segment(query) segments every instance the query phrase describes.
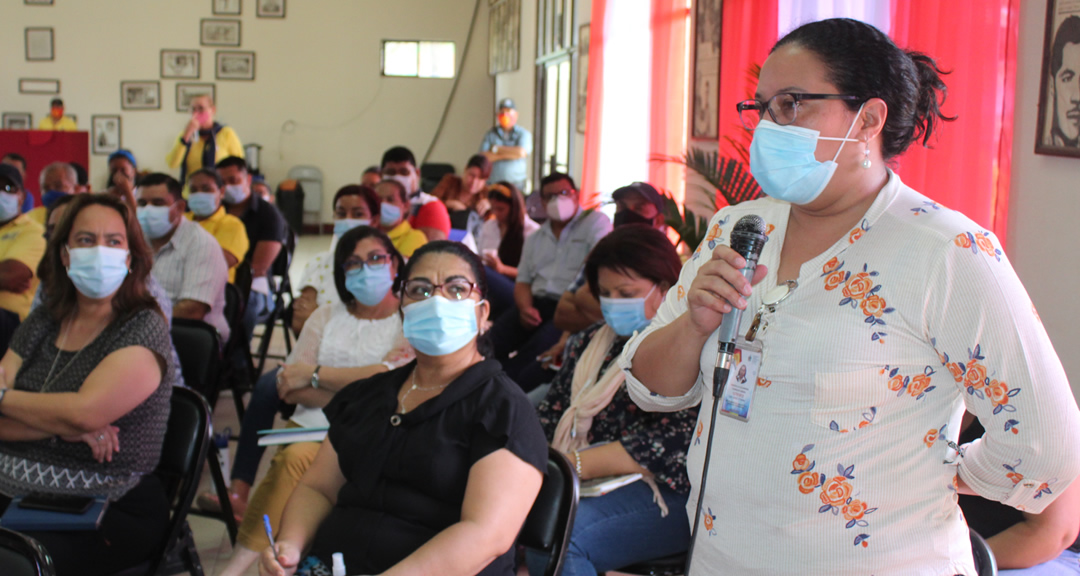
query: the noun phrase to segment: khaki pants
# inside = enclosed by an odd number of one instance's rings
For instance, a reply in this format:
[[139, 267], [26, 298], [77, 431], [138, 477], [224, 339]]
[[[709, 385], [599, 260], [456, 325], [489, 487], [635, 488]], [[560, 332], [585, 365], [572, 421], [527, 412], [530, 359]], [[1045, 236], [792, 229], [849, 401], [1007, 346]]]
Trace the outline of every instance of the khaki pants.
[[238, 532], [238, 542], [247, 549], [261, 551], [270, 545], [263, 524], [263, 514], [268, 515], [276, 537], [280, 529], [283, 510], [296, 485], [312, 463], [320, 447], [320, 442], [301, 442], [282, 446], [277, 452], [264, 479], [260, 482], [251, 497]]

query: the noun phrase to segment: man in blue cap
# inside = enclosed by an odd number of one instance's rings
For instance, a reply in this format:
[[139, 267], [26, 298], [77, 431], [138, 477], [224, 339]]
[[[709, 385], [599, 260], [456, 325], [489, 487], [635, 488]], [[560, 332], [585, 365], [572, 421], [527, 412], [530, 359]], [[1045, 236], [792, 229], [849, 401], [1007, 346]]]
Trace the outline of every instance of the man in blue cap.
[[518, 117], [514, 102], [508, 98], [504, 98], [498, 103], [497, 125], [491, 128], [485, 135], [479, 151], [491, 161], [492, 169], [488, 182], [508, 181], [523, 192], [527, 192], [528, 166], [527, 158], [533, 149], [532, 136], [530, 132], [516, 125]]
[[132, 152], [126, 149], [119, 149], [108, 156], [108, 170], [109, 174], [106, 184], [107, 192], [116, 195], [121, 199], [129, 202], [131, 206], [134, 206], [133, 192], [137, 177], [137, 162]]

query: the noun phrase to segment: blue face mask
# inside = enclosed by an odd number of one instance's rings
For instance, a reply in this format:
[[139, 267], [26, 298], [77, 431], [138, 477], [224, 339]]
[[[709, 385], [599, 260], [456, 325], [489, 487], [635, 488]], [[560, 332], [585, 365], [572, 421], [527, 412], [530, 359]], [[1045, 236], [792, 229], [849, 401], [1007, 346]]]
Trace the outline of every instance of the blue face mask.
[[245, 189], [243, 185], [226, 185], [224, 197], [225, 203], [232, 205], [241, 203], [250, 195], [249, 191]]
[[844, 138], [824, 137], [818, 131], [793, 125], [781, 126], [764, 119], [756, 127], [750, 149], [750, 169], [753, 176], [766, 194], [777, 199], [799, 205], [805, 205], [817, 199], [824, 190], [837, 168], [836, 159], [843, 147], [842, 143], [832, 161], [819, 162], [815, 156], [818, 140], [830, 140], [844, 142], [859, 142], [849, 137], [859, 117], [858, 112]]
[[344, 219], [335, 220], [334, 225], [334, 236], [340, 238], [345, 233], [354, 228], [361, 226], [369, 226], [371, 222], [370, 219], [353, 219], [348, 218]]
[[459, 351], [477, 336], [478, 330], [475, 308], [479, 303], [471, 299], [451, 301], [439, 295], [429, 298], [404, 307], [403, 331], [406, 338], [417, 351], [430, 356], [440, 356]]
[[64, 192], [55, 190], [48, 190], [42, 194], [42, 203], [45, 208], [50, 208], [55, 201], [62, 197], [68, 195]]
[[637, 331], [641, 330], [648, 326], [651, 320], [646, 317], [645, 302], [656, 288], [655, 284], [646, 296], [641, 298], [611, 298], [600, 296], [601, 309], [605, 322], [614, 330], [617, 335], [625, 337], [633, 335]]
[[8, 221], [18, 216], [21, 212], [21, 203], [18, 194], [13, 194], [4, 192], [0, 192], [0, 221]]
[[393, 278], [390, 272], [390, 266], [387, 262], [379, 266], [364, 265], [363, 267], [345, 272], [345, 285], [347, 290], [362, 304], [369, 307], [379, 304], [386, 296], [393, 284]]
[[156, 206], [149, 205], [138, 207], [136, 212], [138, 220], [147, 238], [154, 240], [161, 238], [173, 230], [174, 226], [170, 218], [171, 214], [171, 207], [167, 206]]
[[68, 248], [69, 262], [67, 274], [79, 292], [90, 298], [99, 299], [113, 294], [121, 285], [129, 272], [127, 261], [129, 250], [100, 246], [85, 248]]
[[210, 216], [218, 209], [217, 198], [216, 194], [209, 192], [190, 192], [188, 198], [188, 206], [195, 215], [200, 218], [205, 218]]
[[380, 217], [381, 223], [385, 226], [389, 226], [397, 223], [401, 219], [402, 213], [401, 208], [383, 201], [380, 210]]

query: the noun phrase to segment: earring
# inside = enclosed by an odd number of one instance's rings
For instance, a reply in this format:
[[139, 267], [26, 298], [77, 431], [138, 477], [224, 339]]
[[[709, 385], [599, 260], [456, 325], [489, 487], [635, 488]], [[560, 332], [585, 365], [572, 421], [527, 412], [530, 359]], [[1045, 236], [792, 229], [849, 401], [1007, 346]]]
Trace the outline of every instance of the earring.
[[865, 144], [864, 154], [864, 158], [861, 164], [862, 168], [867, 169], [871, 168], [872, 164], [870, 157], [869, 143], [868, 140]]

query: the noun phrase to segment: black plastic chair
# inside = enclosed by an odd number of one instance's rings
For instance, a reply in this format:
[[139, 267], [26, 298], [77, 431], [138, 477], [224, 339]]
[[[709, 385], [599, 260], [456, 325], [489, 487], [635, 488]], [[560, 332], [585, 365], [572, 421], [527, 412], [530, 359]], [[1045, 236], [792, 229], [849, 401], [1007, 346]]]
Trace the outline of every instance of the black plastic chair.
[[995, 556], [985, 539], [972, 529], [969, 528], [969, 535], [971, 543], [975, 566], [979, 576], [996, 576], [998, 572]]
[[51, 558], [43, 546], [32, 538], [7, 529], [0, 528], [0, 574], [7, 576], [55, 576], [55, 570]]
[[440, 163], [424, 163], [419, 167], [419, 171], [421, 190], [425, 192], [430, 193], [440, 181], [445, 174], [456, 174], [456, 169], [452, 164]]
[[[243, 420], [244, 411], [243, 396], [253, 388], [254, 365], [249, 346], [244, 340], [244, 332], [243, 319], [247, 302], [247, 298], [240, 287], [232, 283], [227, 283], [225, 289], [225, 317], [231, 331], [229, 339], [225, 342], [223, 356], [224, 360], [221, 373], [219, 390], [223, 388], [231, 388], [238, 419]], [[238, 355], [242, 357], [242, 367], [238, 368], [233, 361]]]
[[204, 398], [196, 391], [187, 388], [173, 387], [170, 415], [162, 449], [161, 458], [155, 473], [162, 481], [168, 499], [172, 504], [167, 535], [160, 547], [147, 562], [120, 572], [114, 576], [134, 576], [162, 574], [176, 574], [186, 571], [195, 576], [203, 576], [203, 571], [187, 519], [198, 488], [203, 463], [206, 458], [210, 435], [210, 410]]
[[269, 355], [269, 348], [275, 327], [281, 326], [285, 341], [286, 354], [291, 353], [292, 347], [291, 329], [289, 323], [287, 311], [292, 302], [292, 290], [289, 272], [296, 246], [296, 237], [292, 230], [288, 230], [285, 241], [282, 248], [270, 269], [270, 282], [271, 294], [274, 299], [275, 307], [265, 322], [259, 343], [256, 366], [253, 376], [253, 383], [262, 374], [268, 357], [284, 360], [283, 356]]
[[574, 469], [565, 455], [549, 447], [549, 458], [547, 468], [540, 491], [528, 515], [517, 542], [523, 546], [548, 554], [545, 576], [556, 576], [560, 574], [573, 526], [579, 494], [579, 479]]

